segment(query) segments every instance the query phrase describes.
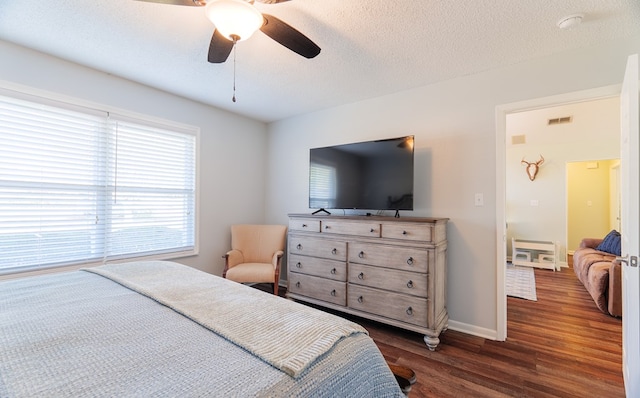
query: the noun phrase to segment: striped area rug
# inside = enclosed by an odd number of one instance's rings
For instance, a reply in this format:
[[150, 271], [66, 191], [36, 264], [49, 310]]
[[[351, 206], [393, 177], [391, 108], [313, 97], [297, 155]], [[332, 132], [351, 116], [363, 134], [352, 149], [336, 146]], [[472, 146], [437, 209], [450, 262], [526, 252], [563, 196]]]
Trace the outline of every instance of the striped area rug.
[[507, 296], [515, 297], [533, 301], [537, 301], [537, 298], [535, 282], [535, 275], [532, 267], [520, 266], [515, 266], [508, 262], [506, 269], [506, 292]]

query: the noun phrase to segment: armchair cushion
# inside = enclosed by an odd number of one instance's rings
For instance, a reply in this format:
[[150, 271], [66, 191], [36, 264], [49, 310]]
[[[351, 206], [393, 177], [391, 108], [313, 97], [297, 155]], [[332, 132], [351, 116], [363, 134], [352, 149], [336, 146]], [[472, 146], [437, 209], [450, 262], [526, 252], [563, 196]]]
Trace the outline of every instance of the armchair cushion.
[[269, 263], [242, 263], [231, 268], [227, 271], [226, 278], [241, 283], [274, 283], [274, 266]]
[[286, 226], [276, 225], [234, 225], [231, 227], [232, 233], [232, 248], [241, 251], [244, 258], [244, 262], [271, 263], [275, 251], [284, 250], [286, 235]]

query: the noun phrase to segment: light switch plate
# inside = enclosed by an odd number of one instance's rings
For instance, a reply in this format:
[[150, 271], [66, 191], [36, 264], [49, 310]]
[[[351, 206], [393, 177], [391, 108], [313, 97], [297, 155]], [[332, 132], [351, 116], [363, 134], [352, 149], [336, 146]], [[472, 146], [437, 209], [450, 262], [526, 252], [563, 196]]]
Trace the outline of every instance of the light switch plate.
[[484, 205], [484, 201], [483, 194], [481, 193], [476, 193], [475, 196], [474, 200], [475, 206], [482, 206]]

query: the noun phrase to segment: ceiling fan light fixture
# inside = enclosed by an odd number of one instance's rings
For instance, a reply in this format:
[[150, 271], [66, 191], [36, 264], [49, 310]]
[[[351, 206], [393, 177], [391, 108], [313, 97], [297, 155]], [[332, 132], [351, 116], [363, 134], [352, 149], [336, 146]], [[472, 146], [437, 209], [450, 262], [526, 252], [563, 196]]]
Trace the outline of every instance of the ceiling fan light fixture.
[[250, 4], [242, 0], [216, 0], [207, 3], [205, 10], [207, 17], [211, 20], [215, 27], [222, 35], [230, 40], [242, 41], [247, 39], [264, 24], [264, 19], [261, 13], [254, 7]]

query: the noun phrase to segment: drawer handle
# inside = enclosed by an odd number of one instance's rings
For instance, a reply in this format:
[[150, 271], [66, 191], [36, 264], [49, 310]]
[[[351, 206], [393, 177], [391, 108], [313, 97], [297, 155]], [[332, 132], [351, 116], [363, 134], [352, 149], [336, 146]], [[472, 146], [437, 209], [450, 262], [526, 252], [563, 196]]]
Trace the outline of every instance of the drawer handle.
[[358, 257], [362, 259], [363, 257], [364, 259], [364, 253], [362, 250], [360, 253], [359, 251]]
[[362, 280], [364, 279], [364, 275], [362, 271], [358, 276], [358, 279]]
[[414, 286], [412, 280], [409, 280], [406, 285], [409, 288], [413, 288]]
[[307, 226], [307, 224], [302, 224], [302, 228], [306, 228]]
[[334, 268], [329, 272], [334, 275], [338, 272], [337, 271], [336, 268]]
[[407, 235], [408, 234], [407, 231], [403, 231], [402, 233], [403, 235]]
[[301, 284], [299, 281], [297, 282], [295, 283], [297, 284], [295, 284], [297, 288], [300, 288]]
[[333, 289], [330, 294], [335, 297], [336, 295], [336, 291], [337, 290]]
[[363, 303], [363, 296], [359, 296], [357, 300], [359, 303]]
[[411, 257], [409, 257], [406, 262], [409, 265], [413, 265], [414, 261], [415, 260]]
[[297, 244], [296, 248], [299, 250], [302, 250], [302, 245], [301, 244]]
[[413, 314], [413, 312], [412, 307], [408, 307], [406, 311], [406, 314], [410, 316], [414, 315]]
[[297, 268], [301, 268], [301, 263], [299, 262], [297, 262], [296, 265]]
[[337, 253], [337, 249], [335, 248], [330, 252], [334, 255], [338, 254]]

